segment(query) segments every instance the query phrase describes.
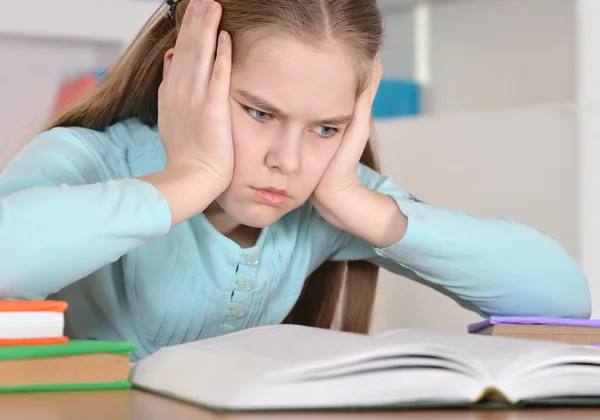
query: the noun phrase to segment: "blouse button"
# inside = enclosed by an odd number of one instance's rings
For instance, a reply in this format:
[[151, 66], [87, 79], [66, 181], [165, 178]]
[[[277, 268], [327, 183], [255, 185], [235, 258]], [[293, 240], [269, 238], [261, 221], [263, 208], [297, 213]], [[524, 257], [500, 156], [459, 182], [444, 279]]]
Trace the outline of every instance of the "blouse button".
[[236, 328], [232, 326], [226, 326], [222, 328], [221, 333], [223, 335], [229, 334], [235, 332], [236, 332]]
[[242, 305], [241, 304], [237, 304], [232, 307], [231, 312], [232, 316], [236, 318], [240, 318], [244, 316], [246, 312], [246, 308]]
[[258, 256], [256, 253], [249, 253], [245, 258], [245, 263], [250, 266], [255, 266], [257, 265], [259, 261], [259, 257]]
[[251, 289], [252, 287], [252, 279], [248, 277], [243, 277], [238, 280], [237, 285], [239, 290], [243, 291], [247, 291]]

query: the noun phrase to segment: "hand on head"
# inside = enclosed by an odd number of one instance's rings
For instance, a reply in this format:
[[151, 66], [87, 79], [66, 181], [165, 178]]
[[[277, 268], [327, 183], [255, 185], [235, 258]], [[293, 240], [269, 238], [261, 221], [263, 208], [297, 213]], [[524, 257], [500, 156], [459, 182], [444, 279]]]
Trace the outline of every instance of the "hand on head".
[[[370, 77], [354, 70], [377, 51], [378, 41], [366, 47], [362, 41], [356, 45], [344, 38], [326, 34], [330, 27], [306, 26], [311, 20], [291, 12], [282, 14], [265, 7], [291, 0], [271, 0], [248, 7], [242, 17], [238, 0], [221, 0], [224, 6], [212, 0], [191, 0], [182, 20], [175, 47], [166, 53], [164, 76], [159, 92], [158, 127], [167, 155], [167, 168], [179, 168], [209, 174], [206, 182], [219, 185], [217, 196], [213, 197], [225, 212], [240, 223], [254, 227], [267, 226], [312, 198], [313, 202], [323, 202], [336, 193], [358, 183], [357, 166], [369, 138], [372, 105], [381, 77], [381, 67], [378, 55], [374, 60]], [[372, 10], [372, 24], [362, 28], [362, 21], [351, 13], [344, 17], [365, 32], [377, 34], [380, 26], [377, 14]], [[231, 33], [236, 41], [235, 73], [232, 75], [232, 42], [227, 33], [217, 43], [217, 32], [220, 24]], [[304, 9], [295, 11], [313, 15], [323, 12], [318, 3], [312, 0]], [[256, 33], [256, 28], [271, 21], [272, 31]], [[310, 38], [320, 31], [324, 33], [322, 42]], [[367, 88], [356, 97], [357, 86], [363, 86], [366, 78]], [[360, 58], [348, 53], [352, 46]], [[298, 31], [289, 31], [293, 25]], [[223, 6], [226, 14], [221, 18]]]
[[167, 155], [167, 168], [174, 167], [192, 170], [198, 169], [215, 175], [213, 181], [221, 183], [223, 191], [228, 187], [232, 177], [234, 154], [231, 130], [231, 115], [229, 99], [231, 72], [231, 55], [232, 49], [230, 35], [223, 31], [217, 38], [217, 33], [222, 11], [220, 4], [212, 0], [190, 2], [183, 19], [175, 48], [168, 51], [165, 57], [164, 77], [159, 89], [158, 124], [160, 133]]
[[357, 172], [357, 167], [371, 134], [371, 127], [372, 107], [383, 73], [379, 55], [377, 55], [372, 65], [369, 83], [362, 93], [357, 97], [352, 119], [347, 127], [339, 147], [335, 155], [328, 166], [313, 194], [312, 201], [318, 206], [319, 202], [336, 199], [336, 195], [352, 187], [360, 184]]

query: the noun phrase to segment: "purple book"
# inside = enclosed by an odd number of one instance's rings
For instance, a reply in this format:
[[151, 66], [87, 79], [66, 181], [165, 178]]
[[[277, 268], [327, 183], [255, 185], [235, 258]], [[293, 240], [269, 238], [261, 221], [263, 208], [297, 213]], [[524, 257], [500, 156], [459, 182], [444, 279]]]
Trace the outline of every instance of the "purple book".
[[567, 326], [595, 327], [600, 328], [600, 319], [585, 319], [563, 318], [539, 317], [519, 317], [515, 316], [509, 317], [493, 316], [488, 319], [481, 322], [470, 324], [468, 327], [468, 332], [473, 333], [492, 325], [509, 325], [513, 324], [530, 325], [544, 325]]

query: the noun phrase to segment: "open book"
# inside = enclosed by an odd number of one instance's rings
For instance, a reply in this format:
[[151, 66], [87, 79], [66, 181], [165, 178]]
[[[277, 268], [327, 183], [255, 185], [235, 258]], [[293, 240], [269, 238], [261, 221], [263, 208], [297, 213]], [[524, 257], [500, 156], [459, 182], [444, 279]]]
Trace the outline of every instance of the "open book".
[[133, 386], [218, 410], [280, 410], [419, 406], [470, 405], [491, 397], [509, 404], [540, 399], [587, 397], [600, 397], [600, 347], [474, 335], [412, 330], [391, 331], [377, 336], [368, 336], [337, 331], [289, 325], [278, 325], [251, 329], [215, 338], [163, 348], [156, 353], [136, 363], [130, 376]]

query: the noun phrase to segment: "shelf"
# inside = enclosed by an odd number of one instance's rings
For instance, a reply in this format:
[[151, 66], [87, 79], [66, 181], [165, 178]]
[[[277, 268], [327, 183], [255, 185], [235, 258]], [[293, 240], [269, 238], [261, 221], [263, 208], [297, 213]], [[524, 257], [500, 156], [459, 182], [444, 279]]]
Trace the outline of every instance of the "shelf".
[[462, 124], [463, 121], [469, 121], [469, 124], [475, 121], [501, 121], [505, 118], [511, 118], [521, 115], [542, 115], [542, 119], [548, 116], [553, 119], [564, 112], [571, 114], [577, 112], [577, 102], [568, 100], [566, 101], [555, 101], [539, 102], [528, 104], [523, 104], [506, 107], [494, 107], [483, 109], [428, 114], [424, 113], [412, 116], [407, 116], [388, 118], [380, 118], [375, 120], [375, 124], [385, 130], [392, 128], [397, 129], [412, 128], [423, 128], [440, 127], [446, 124]]
[[415, 6], [419, 4], [446, 3], [452, 1], [458, 1], [456, 0], [378, 0], [379, 6], [383, 12], [401, 12], [405, 11], [410, 10]]
[[158, 2], [127, 0], [30, 0], [24, 1], [0, 0], [0, 36], [50, 38], [74, 41], [84, 41], [118, 43], [122, 45], [129, 43], [151, 15], [160, 6]]
[[[129, 42], [161, 3], [157, 1], [125, 0], [29, 0], [25, 1], [5, 0], [0, 0], [0, 36], [13, 36], [54, 38], [76, 41], [108, 42], [125, 44]], [[379, 0], [380, 7], [385, 13], [408, 10], [420, 3], [443, 2], [453, 0]]]
[[416, 5], [423, 2], [428, 0], [378, 0], [378, 4], [380, 8], [383, 12], [398, 11], [403, 11], [407, 9], [410, 9]]

